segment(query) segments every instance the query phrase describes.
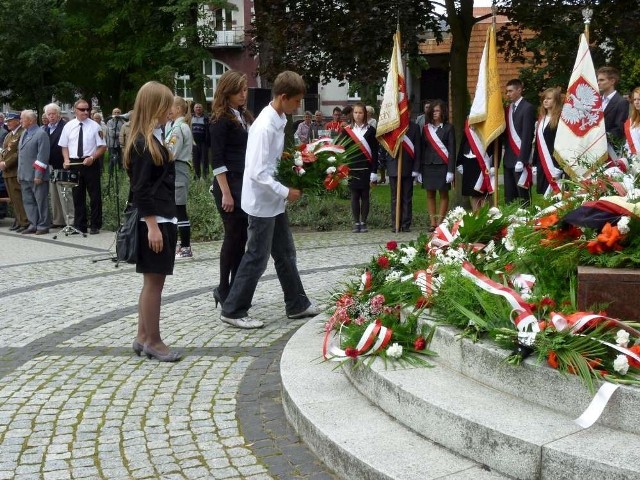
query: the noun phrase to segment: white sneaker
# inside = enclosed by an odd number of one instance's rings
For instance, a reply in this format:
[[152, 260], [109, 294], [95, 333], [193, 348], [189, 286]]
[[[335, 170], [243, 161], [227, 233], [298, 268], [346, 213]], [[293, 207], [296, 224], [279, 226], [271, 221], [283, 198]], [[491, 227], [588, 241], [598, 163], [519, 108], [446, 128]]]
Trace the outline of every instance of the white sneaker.
[[180, 247], [176, 253], [175, 258], [176, 260], [185, 259], [191, 259], [193, 258], [193, 254], [191, 248], [192, 247]]
[[288, 315], [286, 316], [290, 319], [299, 319], [309, 317], [314, 317], [322, 313], [322, 310], [314, 304], [312, 303], [307, 309], [299, 313], [295, 314]]
[[245, 329], [254, 329], [261, 328], [265, 325], [262, 321], [253, 319], [249, 317], [237, 318], [231, 318], [220, 315], [220, 320], [223, 322], [238, 328]]

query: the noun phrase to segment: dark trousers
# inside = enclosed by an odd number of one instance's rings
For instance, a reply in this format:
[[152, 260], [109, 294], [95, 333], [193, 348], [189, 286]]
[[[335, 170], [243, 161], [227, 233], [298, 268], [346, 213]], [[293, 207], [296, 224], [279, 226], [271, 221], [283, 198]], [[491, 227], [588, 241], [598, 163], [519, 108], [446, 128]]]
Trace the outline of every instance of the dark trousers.
[[90, 229], [102, 229], [102, 209], [101, 188], [100, 165], [97, 160], [90, 166], [82, 166], [78, 168], [78, 178], [79, 182], [77, 186], [73, 188], [73, 196], [75, 216], [74, 222], [74, 226], [81, 231], [86, 232], [88, 222], [86, 204], [87, 192], [90, 200]]
[[528, 206], [530, 203], [530, 190], [518, 186], [517, 183], [522, 173], [523, 172], [515, 172], [515, 168], [510, 168], [504, 167], [504, 185], [505, 203], [510, 203], [519, 199], [524, 206]]
[[[413, 187], [413, 178], [410, 176], [403, 176], [401, 179], [401, 205], [400, 228], [410, 228], [412, 221], [412, 209]], [[396, 224], [397, 185], [398, 177], [391, 177], [390, 175], [389, 179], [391, 199], [391, 213], [392, 227], [395, 228]]]
[[220, 269], [218, 291], [224, 302], [229, 292], [244, 254], [248, 235], [248, 220], [247, 215], [240, 207], [242, 184], [242, 174], [233, 172], [227, 172], [226, 177], [235, 204], [233, 212], [227, 212], [222, 209], [222, 194], [217, 180], [213, 181], [212, 193], [224, 227], [224, 237], [220, 252], [219, 265]]
[[354, 223], [366, 223], [367, 221], [370, 208], [370, 188], [368, 185], [364, 188], [356, 188], [350, 187], [351, 199], [351, 205], [352, 215]]
[[307, 309], [311, 304], [304, 290], [296, 264], [296, 252], [286, 213], [282, 213], [274, 217], [261, 218], [248, 215], [248, 234], [247, 249], [243, 256], [232, 286], [224, 304], [222, 311], [223, 315], [230, 318], [241, 318], [247, 316], [259, 280], [266, 268], [270, 255], [273, 259], [276, 271], [284, 294], [285, 306], [287, 315], [297, 314]]
[[201, 176], [207, 177], [208, 175], [209, 164], [208, 157], [208, 149], [204, 139], [199, 141], [199, 140], [194, 138], [195, 144], [193, 148], [193, 163], [195, 175], [196, 178], [201, 178]]

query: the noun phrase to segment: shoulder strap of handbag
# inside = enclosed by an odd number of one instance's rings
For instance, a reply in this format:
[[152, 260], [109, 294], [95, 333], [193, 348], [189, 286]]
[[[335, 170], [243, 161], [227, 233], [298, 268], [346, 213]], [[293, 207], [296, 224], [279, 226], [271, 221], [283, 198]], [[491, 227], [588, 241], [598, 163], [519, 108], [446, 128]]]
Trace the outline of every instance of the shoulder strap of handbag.
[[[154, 196], [159, 186], [165, 177], [168, 170], [168, 164], [164, 164], [163, 172], [156, 182], [154, 184], [151, 191], [151, 195]], [[129, 206], [134, 206], [130, 198], [128, 201]], [[131, 198], [131, 188], [129, 194]]]

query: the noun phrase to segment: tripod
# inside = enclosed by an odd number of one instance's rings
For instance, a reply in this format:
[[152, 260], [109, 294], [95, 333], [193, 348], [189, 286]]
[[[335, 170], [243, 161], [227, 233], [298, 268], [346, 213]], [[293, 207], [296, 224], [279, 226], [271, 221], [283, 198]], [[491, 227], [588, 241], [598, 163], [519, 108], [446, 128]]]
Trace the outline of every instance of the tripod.
[[63, 209], [65, 216], [65, 227], [52, 238], [56, 240], [60, 233], [64, 233], [66, 236], [76, 234], [83, 235], [81, 236], [86, 238], [87, 234], [79, 230], [72, 225], [71, 224], [69, 210], [69, 200], [73, 201], [72, 198], [72, 189], [77, 185], [69, 182], [63, 182], [59, 181], [61, 187], [63, 203]]

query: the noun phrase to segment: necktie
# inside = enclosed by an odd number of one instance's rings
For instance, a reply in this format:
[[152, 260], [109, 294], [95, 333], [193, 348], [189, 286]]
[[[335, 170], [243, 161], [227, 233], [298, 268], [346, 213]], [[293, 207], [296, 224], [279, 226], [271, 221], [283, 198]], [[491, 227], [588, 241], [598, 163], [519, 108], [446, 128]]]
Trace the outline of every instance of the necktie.
[[80, 122], [79, 128], [79, 132], [77, 150], [77, 158], [82, 159], [84, 155], [83, 144], [83, 127], [82, 129], [83, 124], [81, 123]]
[[513, 104], [512, 113], [514, 113], [515, 114], [517, 106], [516, 104]]

